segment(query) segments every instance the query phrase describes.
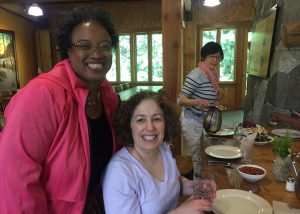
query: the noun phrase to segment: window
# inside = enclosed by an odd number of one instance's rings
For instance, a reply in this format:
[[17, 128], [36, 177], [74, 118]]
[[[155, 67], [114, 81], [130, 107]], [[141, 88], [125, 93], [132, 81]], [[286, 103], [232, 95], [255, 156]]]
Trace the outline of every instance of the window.
[[222, 29], [206, 29], [202, 31], [201, 40], [203, 45], [210, 41], [216, 41], [222, 46], [224, 54], [224, 58], [221, 62], [220, 64], [219, 73], [220, 81], [227, 82], [231, 82], [235, 81], [235, 58], [236, 36], [236, 30], [233, 28], [226, 28]]
[[146, 82], [144, 83], [162, 82], [163, 78], [162, 36], [162, 33], [152, 32], [142, 33], [123, 34], [119, 35], [119, 46], [117, 50], [113, 51], [113, 59], [112, 66], [110, 70], [106, 75], [108, 80], [112, 82]]

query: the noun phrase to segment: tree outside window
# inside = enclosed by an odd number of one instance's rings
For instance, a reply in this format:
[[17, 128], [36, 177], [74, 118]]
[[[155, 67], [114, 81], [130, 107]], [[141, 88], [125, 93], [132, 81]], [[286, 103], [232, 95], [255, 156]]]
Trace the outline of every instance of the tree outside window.
[[162, 33], [154, 32], [148, 32], [144, 33], [140, 33], [124, 34], [119, 35], [119, 46], [117, 50], [113, 52], [113, 62], [112, 66], [110, 70], [106, 76], [109, 81], [114, 82], [144, 82], [148, 83], [155, 82], [159, 83], [163, 81], [163, 73], [162, 40]]
[[235, 61], [235, 56], [236, 34], [236, 30], [233, 28], [229, 28], [225, 29], [206, 29], [202, 31], [202, 36], [201, 40], [203, 45], [210, 41], [214, 41], [219, 43], [222, 46], [224, 54], [224, 58], [220, 64], [220, 68], [218, 69], [220, 81], [226, 82], [224, 81], [230, 82], [235, 81], [235, 67], [234, 69]]

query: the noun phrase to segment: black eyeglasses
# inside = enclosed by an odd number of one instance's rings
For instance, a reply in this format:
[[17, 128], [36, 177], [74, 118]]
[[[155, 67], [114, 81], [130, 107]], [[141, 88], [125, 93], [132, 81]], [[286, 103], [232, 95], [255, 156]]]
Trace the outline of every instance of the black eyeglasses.
[[111, 53], [112, 49], [112, 45], [111, 44], [106, 42], [100, 43], [98, 47], [94, 47], [90, 42], [82, 41], [81, 42], [77, 42], [72, 44], [72, 46], [77, 48], [90, 54], [94, 52], [96, 50], [107, 53]]
[[208, 57], [212, 60], [221, 61], [224, 59], [220, 56], [214, 55], [208, 55]]

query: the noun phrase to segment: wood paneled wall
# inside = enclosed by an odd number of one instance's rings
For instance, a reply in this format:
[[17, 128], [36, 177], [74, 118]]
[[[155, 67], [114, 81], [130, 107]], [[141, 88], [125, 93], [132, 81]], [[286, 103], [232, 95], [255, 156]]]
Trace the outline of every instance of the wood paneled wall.
[[[71, 3], [63, 4], [55, 4], [45, 5], [45, 8], [48, 14], [49, 18], [49, 29], [51, 33], [52, 52], [56, 53], [55, 46], [54, 34], [62, 12], [71, 10], [72, 8], [85, 6], [88, 7], [98, 7], [103, 9], [109, 12], [111, 16], [112, 21], [115, 25], [116, 29], [118, 33], [140, 32], [155, 31], [162, 31], [162, 9], [160, 0], [154, 0], [152, 1], [144, 1], [110, 2], [112, 3], [107, 2], [103, 3], [98, 2], [90, 3], [82, 3], [84, 2], [69, 4]], [[54, 65], [59, 59], [57, 54], [53, 54], [52, 53]]]

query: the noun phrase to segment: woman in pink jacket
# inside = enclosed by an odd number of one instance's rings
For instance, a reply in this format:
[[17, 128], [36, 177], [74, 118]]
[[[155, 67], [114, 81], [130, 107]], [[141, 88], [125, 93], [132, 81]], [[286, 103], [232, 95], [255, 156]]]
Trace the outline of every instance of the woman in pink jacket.
[[56, 38], [62, 60], [49, 72], [41, 75], [32, 80], [13, 97], [5, 111], [5, 124], [0, 137], [0, 207], [1, 213], [44, 213], [79, 213], [93, 211], [97, 213], [103, 212], [103, 203], [99, 184], [102, 172], [111, 157], [122, 145], [116, 141], [112, 124], [112, 119], [117, 110], [119, 103], [119, 98], [105, 77], [112, 64], [112, 48], [116, 47], [118, 40], [117, 34], [106, 12], [99, 9], [83, 8], [75, 9], [65, 16], [59, 28]]

